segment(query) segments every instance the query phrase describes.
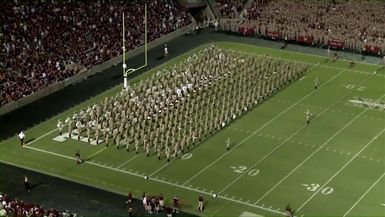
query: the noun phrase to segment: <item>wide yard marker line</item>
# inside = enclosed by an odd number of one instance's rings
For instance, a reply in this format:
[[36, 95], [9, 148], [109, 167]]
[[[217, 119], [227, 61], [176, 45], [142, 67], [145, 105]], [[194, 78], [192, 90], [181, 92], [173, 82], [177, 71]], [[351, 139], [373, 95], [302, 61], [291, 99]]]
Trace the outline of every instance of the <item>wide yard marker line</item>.
[[376, 184], [385, 176], [385, 173], [383, 173], [367, 190], [352, 206], [343, 216], [343, 217], [347, 216], [356, 205], [363, 199]]
[[[283, 141], [277, 146], [274, 148], [268, 153], [253, 164], [254, 165], [249, 166], [247, 170], [241, 174], [235, 179], [220, 191], [220, 192], [217, 193], [220, 194], [230, 187], [233, 184], [241, 178], [251, 170], [257, 165], [272, 154], [282, 146], [288, 142], [286, 141], [288, 141], [300, 132], [305, 128], [308, 126], [306, 124], [304, 125], [298, 129]], [[343, 99], [348, 95], [352, 93], [355, 90], [351, 90], [337, 99], [334, 103], [329, 106], [320, 113], [313, 118], [313, 120], [317, 119], [318, 118], [328, 111]]]
[[343, 170], [355, 159], [356, 159], [359, 154], [363, 151], [377, 139], [385, 130], [385, 128], [384, 128], [362, 148], [361, 148], [359, 152], [358, 152], [346, 163], [330, 178], [316, 191], [297, 209], [297, 211], [301, 210], [304, 206], [314, 198], [320, 191], [321, 188], [321, 190], [329, 183]]
[[[185, 182], [183, 185], [185, 185], [192, 180], [198, 176], [209, 168], [228, 154], [230, 153], [246, 141], [259, 132], [271, 123], [280, 117], [295, 106], [299, 104], [301, 102], [306, 99], [313, 94], [315, 90], [311, 91], [296, 102], [290, 106], [273, 118], [258, 129], [244, 139], [228, 151], [223, 154], [211, 163], [197, 173]], [[342, 70], [334, 76], [321, 85], [320, 86], [319, 88], [321, 88], [339, 76], [345, 71], [343, 70]]]
[[[354, 118], [350, 121], [343, 127], [338, 131], [331, 137], [320, 146], [306, 158], [291, 171], [276, 184], [269, 190], [256, 201], [259, 202], [264, 198], [286, 179], [299, 168], [313, 156], [327, 144], [338, 135], [346, 128], [363, 114], [370, 109], [368, 108], [367, 108], [361, 112]], [[378, 99], [376, 100], [379, 100], [385, 96], [385, 94]]]
[[123, 163], [116, 167], [118, 170], [120, 168], [129, 162], [133, 160], [139, 156], [137, 155], [136, 155], [132, 157]]
[[105, 147], [104, 147], [96, 152], [92, 154], [85, 159], [86, 161], [94, 157], [107, 149], [106, 145]]
[[149, 175], [150, 177], [154, 175], [169, 165], [176, 160], [174, 159], [175, 160], [171, 160], [171, 161], [166, 163], [158, 169], [153, 172]]
[[46, 133], [31, 141], [25, 144], [25, 146], [32, 145], [30, 144], [34, 143], [39, 140], [56, 131], [58, 129], [56, 128]]

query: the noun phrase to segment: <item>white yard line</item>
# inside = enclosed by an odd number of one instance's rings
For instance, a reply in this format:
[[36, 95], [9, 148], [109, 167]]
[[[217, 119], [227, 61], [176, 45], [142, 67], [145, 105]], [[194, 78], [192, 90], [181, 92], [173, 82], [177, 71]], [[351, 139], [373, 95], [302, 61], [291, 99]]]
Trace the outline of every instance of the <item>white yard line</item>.
[[[280, 113], [262, 126], [253, 132], [248, 136], [233, 147], [228, 151], [223, 154], [204, 168], [198, 172], [184, 183], [183, 185], [185, 185], [192, 180], [198, 176], [209, 168], [228, 154], [230, 153], [246, 141], [259, 132], [271, 123], [280, 117], [302, 101], [306, 99], [314, 93], [314, 90], [313, 90], [304, 96], [296, 102]], [[337, 74], [318, 87], [320, 88], [327, 84], [331, 81], [333, 80], [344, 72], [344, 69]]]
[[363, 151], [379, 137], [385, 130], [385, 128], [384, 128], [363, 147], [361, 148], [359, 152], [358, 152], [346, 163], [331, 177], [316, 191], [297, 209], [297, 211], [301, 210], [304, 206], [314, 198], [320, 191], [321, 190], [329, 183], [343, 170], [355, 159], [356, 159], [359, 154]]
[[119, 169], [120, 168], [129, 162], [133, 160], [138, 157], [137, 153], [136, 155], [132, 157], [123, 163], [116, 167], [116, 169]]
[[356, 205], [363, 199], [376, 184], [385, 176], [385, 173], [383, 173], [369, 188], [352, 206], [343, 216], [343, 217], [347, 216]]
[[56, 131], [58, 130], [56, 128], [46, 133], [31, 141], [25, 144], [26, 146], [30, 145], [43, 138]]
[[160, 171], [164, 168], [168, 166], [169, 164], [173, 162], [174, 161], [171, 161], [166, 163], [158, 169], [153, 172], [149, 175], [151, 177]]
[[[271, 209], [253, 204], [252, 203], [248, 203], [230, 198], [222, 196], [218, 196], [218, 198], [236, 203], [241, 204], [260, 209], [271, 212], [276, 214], [285, 215], [285, 213], [277, 211], [278, 210]], [[172, 186], [196, 192], [210, 196], [213, 194], [206, 191], [204, 191], [185, 186], [174, 183], [167, 181], [155, 178], [151, 178], [148, 180], [150, 180]], [[145, 179], [144, 178], [145, 176], [119, 169], [108, 166], [101, 164], [89, 161], [85, 161], [84, 163], [89, 164], [106, 169], [112, 170], [118, 172], [123, 173], [134, 176]], [[27, 146], [23, 146], [26, 148], [48, 154], [61, 157], [73, 161], [77, 160], [75, 158], [45, 150]]]
[[[338, 135], [346, 128], [368, 110], [368, 108], [367, 108], [361, 112], [354, 118], [350, 121], [333, 135], [306, 158], [292, 170], [276, 184], [269, 190], [256, 201], [259, 202], [264, 198], [286, 179], [299, 168], [313, 156], [327, 144]], [[385, 96], [385, 94], [378, 99], [379, 100]]]
[[[293, 133], [277, 146], [268, 153], [253, 164], [254, 165], [249, 166], [247, 170], [241, 174], [235, 179], [220, 191], [220, 192], [217, 193], [220, 194], [230, 187], [233, 184], [241, 178], [257, 165], [272, 154], [283, 145], [287, 143], [289, 140], [300, 132], [305, 128], [306, 128], [306, 124], [305, 124]], [[355, 90], [350, 90], [352, 91], [349, 91], [345, 94], [340, 97], [332, 104], [325, 109], [320, 113], [314, 117], [312, 121], [318, 118], [328, 111], [333, 107], [347, 96], [353, 92]], [[367, 79], [362, 82], [361, 83], [365, 82]]]

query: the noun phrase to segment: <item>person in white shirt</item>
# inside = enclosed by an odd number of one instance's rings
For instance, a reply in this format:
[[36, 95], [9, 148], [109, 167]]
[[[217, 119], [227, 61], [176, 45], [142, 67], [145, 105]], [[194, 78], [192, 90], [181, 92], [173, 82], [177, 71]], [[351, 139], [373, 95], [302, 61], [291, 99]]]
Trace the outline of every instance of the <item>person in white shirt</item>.
[[63, 127], [64, 126], [61, 120], [59, 118], [57, 125], [57, 127], [59, 131], [59, 135], [62, 135]]
[[21, 131], [18, 135], [19, 138], [21, 143], [21, 146], [24, 146], [25, 133], [24, 135], [23, 131]]
[[168, 55], [168, 48], [166, 43], [164, 46], [164, 57], [166, 58]]

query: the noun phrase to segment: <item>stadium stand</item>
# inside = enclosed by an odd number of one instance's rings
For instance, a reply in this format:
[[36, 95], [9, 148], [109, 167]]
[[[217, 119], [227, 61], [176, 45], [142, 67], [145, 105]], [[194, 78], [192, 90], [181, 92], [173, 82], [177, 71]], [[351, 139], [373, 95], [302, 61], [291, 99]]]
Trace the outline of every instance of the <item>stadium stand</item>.
[[[357, 52], [369, 53], [379, 55], [384, 54], [385, 50], [385, 16], [381, 16], [385, 10], [385, 1], [379, 1], [295, 1], [285, 0], [271, 1], [258, 0], [243, 9], [236, 3], [227, 2], [225, 8], [237, 8], [237, 11], [243, 11], [239, 16], [229, 15], [237, 19], [226, 20], [222, 20], [221, 25], [222, 29], [232, 31], [239, 32], [244, 35], [256, 35], [276, 40], [283, 40], [295, 42], [308, 45], [320, 46]], [[366, 25], [370, 22], [370, 26]]]
[[244, 9], [245, 3], [248, 1], [246, 0], [217, 0], [215, 6], [219, 9], [221, 16], [225, 17], [229, 17], [234, 18], [238, 16], [242, 11]]
[[[144, 25], [136, 25], [143, 22], [144, 8], [143, 2], [115, 1], [96, 1], [92, 3], [75, 1], [19, 1], [15, 0], [2, 3], [1, 14], [4, 24], [5, 67], [1, 71], [0, 80], [1, 84], [1, 105], [9, 103], [35, 92], [59, 81], [63, 80], [121, 54], [121, 14], [125, 11], [127, 41], [126, 48], [131, 49], [144, 44]], [[148, 1], [148, 14], [156, 14], [156, 16], [149, 16], [148, 23], [149, 41], [153, 40], [189, 24], [191, 20], [186, 10], [178, 1], [172, 0], [160, 1]]]
[[41, 216], [54, 217], [75, 217], [78, 215], [75, 213], [70, 213], [72, 212], [66, 210], [62, 211], [59, 211], [55, 209], [46, 209], [46, 210], [42, 208], [38, 205], [35, 205], [24, 201], [17, 198], [13, 199], [10, 199], [7, 194], [4, 194], [0, 192], [0, 215], [1, 217], [10, 216], [16, 216], [20, 217], [29, 216], [43, 217]]

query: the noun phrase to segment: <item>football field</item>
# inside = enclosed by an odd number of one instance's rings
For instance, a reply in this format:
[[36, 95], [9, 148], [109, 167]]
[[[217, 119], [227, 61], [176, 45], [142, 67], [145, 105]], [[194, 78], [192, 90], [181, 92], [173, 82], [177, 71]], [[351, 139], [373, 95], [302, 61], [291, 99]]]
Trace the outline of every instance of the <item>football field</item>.
[[[382, 66], [356, 63], [352, 67], [349, 62], [343, 60], [331, 61], [324, 57], [235, 43], [219, 42], [215, 44], [220, 48], [258, 55], [269, 55], [276, 58], [310, 64], [304, 76], [275, 94], [208, 138], [203, 140], [189, 151], [168, 163], [165, 159], [158, 160], [155, 153], [148, 158], [144, 152], [137, 154], [133, 151], [89, 144], [84, 137], [81, 141], [63, 136], [59, 136], [56, 125], [58, 119], [64, 120], [68, 116], [122, 90], [120, 85], [100, 95], [70, 109], [26, 131], [27, 146], [22, 147], [16, 137], [0, 142], [0, 161], [125, 195], [130, 190], [137, 199], [144, 192], [155, 195], [162, 193], [170, 206], [172, 197], [176, 195], [180, 198], [183, 210], [203, 216], [283, 216], [286, 206], [290, 205], [296, 216], [385, 216], [385, 70]], [[178, 63], [199, 50], [210, 45], [206, 44], [167, 62], [170, 66]], [[197, 211], [198, 195], [204, 195], [206, 208], [202, 213]], [[139, 82], [157, 70], [152, 69], [129, 82]], [[79, 166], [75, 162], [75, 153], [78, 148], [85, 162]], [[306, 124], [305, 113], [308, 109], [312, 114], [310, 125]], [[226, 151], [226, 141], [228, 137], [231, 142], [230, 150]], [[313, 86], [317, 76], [319, 80], [318, 89]]]

